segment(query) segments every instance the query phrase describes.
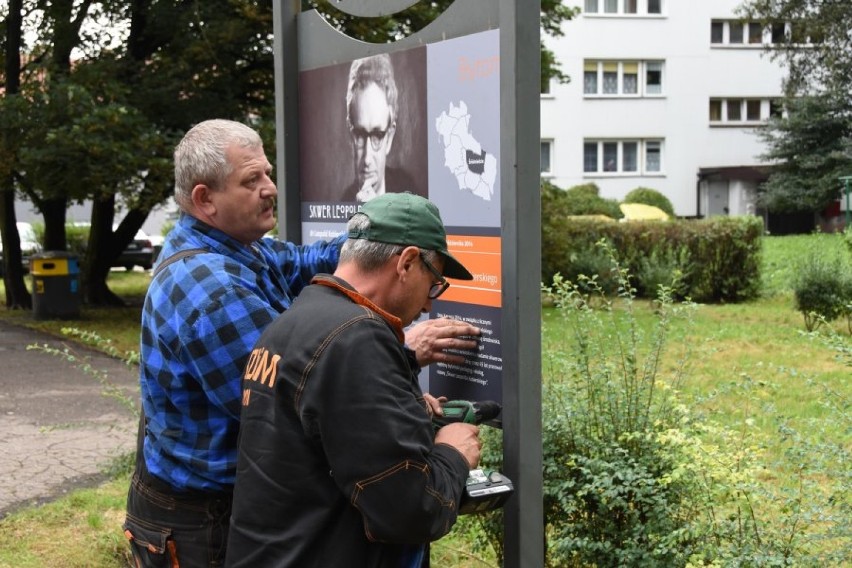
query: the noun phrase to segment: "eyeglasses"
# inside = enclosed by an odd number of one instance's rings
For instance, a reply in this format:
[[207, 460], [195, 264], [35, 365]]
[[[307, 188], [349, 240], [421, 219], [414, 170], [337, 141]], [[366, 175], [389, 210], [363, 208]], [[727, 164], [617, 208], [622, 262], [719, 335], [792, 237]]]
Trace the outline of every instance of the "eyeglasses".
[[391, 127], [390, 125], [389, 127], [383, 130], [376, 129], [369, 132], [362, 128], [358, 127], [350, 127], [350, 131], [355, 145], [358, 150], [362, 150], [365, 146], [367, 138], [369, 138], [371, 147], [375, 151], [380, 150], [386, 138], [387, 134]]
[[429, 290], [428, 297], [430, 299], [436, 299], [442, 295], [448, 288], [450, 284], [427, 259], [424, 252], [420, 251], [419, 256], [429, 271], [439, 282], [434, 283]]

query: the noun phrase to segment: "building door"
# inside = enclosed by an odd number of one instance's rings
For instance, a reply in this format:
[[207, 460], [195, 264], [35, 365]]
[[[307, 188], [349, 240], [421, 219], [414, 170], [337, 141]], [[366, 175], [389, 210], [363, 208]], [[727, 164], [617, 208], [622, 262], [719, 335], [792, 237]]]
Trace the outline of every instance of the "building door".
[[707, 217], [723, 215], [728, 215], [730, 211], [729, 206], [729, 184], [728, 180], [713, 180], [708, 182], [708, 198]]

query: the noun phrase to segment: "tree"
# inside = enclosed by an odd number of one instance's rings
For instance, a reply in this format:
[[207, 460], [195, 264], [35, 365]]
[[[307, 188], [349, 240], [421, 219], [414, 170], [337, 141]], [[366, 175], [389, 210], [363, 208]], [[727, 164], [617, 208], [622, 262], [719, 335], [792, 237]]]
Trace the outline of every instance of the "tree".
[[[32, 306], [31, 297], [24, 284], [20, 243], [20, 236], [17, 231], [16, 219], [14, 206], [15, 198], [14, 180], [11, 167], [12, 160], [0, 160], [0, 234], [4, 248], [3, 271], [6, 296], [6, 306], [11, 309], [28, 309]], [[16, 97], [20, 87], [23, 10], [22, 0], [10, 0], [8, 13], [5, 20], [5, 38], [4, 83], [5, 97]], [[0, 130], [0, 143], [6, 156], [15, 155], [15, 134], [3, 124]]]
[[786, 99], [787, 116], [771, 118], [769, 124], [759, 133], [769, 149], [761, 158], [775, 164], [769, 179], [759, 190], [759, 201], [772, 211], [784, 212], [801, 211], [820, 211], [838, 198], [841, 186], [839, 176], [852, 175], [852, 99], [839, 97], [834, 92]]
[[773, 211], [809, 210], [820, 211], [839, 196], [841, 186], [838, 177], [842, 175], [852, 175], [852, 42], [848, 31], [852, 28], [852, 11], [848, 2], [840, 0], [746, 0], [739, 13], [746, 19], [761, 22], [766, 26], [785, 30], [785, 40], [769, 46], [769, 56], [785, 65], [788, 74], [784, 82], [786, 116], [772, 118], [760, 134], [769, 148], [762, 158], [777, 164], [766, 183], [759, 190], [759, 201]]
[[[122, 303], [105, 285], [111, 263], [131, 241], [153, 207], [166, 200], [172, 191], [172, 150], [179, 135], [195, 123], [215, 115], [240, 120], [273, 116], [273, 85], [271, 4], [261, 0], [209, 0], [202, 3], [180, 0], [115, 0], [96, 3], [34, 0], [43, 15], [38, 40], [31, 50], [31, 59], [40, 72], [23, 85], [23, 95], [15, 100], [1, 99], [0, 115], [15, 129], [18, 154], [6, 154], [17, 186], [45, 217], [45, 248], [65, 249], [64, 214], [68, 201], [91, 201], [93, 205], [87, 251], [81, 268], [85, 301], [103, 306]], [[117, 47], [107, 48], [115, 28], [128, 30]], [[70, 65], [71, 50], [84, 54]], [[94, 20], [110, 22], [105, 28], [91, 25]], [[118, 211], [127, 211], [118, 223]]]
[[757, 21], [768, 27], [783, 26], [785, 30], [785, 41], [772, 44], [769, 53], [773, 59], [783, 61], [789, 72], [785, 82], [785, 91], [789, 96], [827, 92], [852, 92], [852, 42], [848, 33], [852, 26], [852, 10], [847, 0], [745, 0], [739, 11], [740, 15], [749, 20]]

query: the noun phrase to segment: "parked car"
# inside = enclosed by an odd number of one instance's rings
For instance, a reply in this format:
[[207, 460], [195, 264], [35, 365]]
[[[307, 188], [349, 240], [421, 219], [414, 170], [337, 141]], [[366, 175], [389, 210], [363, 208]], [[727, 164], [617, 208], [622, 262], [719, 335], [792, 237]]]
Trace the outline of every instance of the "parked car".
[[139, 266], [146, 270], [151, 270], [156, 257], [154, 246], [151, 239], [145, 232], [140, 229], [135, 236], [135, 238], [117, 258], [112, 265], [122, 267], [129, 271], [135, 266]]
[[[36, 234], [31, 224], [26, 222], [18, 222], [16, 225], [19, 234], [23, 265], [25, 271], [29, 269], [29, 262], [31, 256], [42, 251], [42, 246], [37, 240]], [[2, 241], [0, 239], [0, 276], [2, 276], [4, 269]]]

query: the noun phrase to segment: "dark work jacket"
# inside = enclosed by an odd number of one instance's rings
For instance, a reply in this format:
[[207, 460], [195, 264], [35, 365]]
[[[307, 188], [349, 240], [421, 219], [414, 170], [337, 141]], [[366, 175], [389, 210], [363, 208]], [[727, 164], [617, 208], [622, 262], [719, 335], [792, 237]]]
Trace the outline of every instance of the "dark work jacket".
[[413, 354], [403, 347], [403, 333], [399, 320], [383, 312], [336, 277], [321, 275], [266, 329], [252, 353], [244, 375], [239, 454], [226, 566], [317, 568], [399, 567], [401, 557], [415, 545], [425, 544], [446, 534], [453, 527], [469, 467], [461, 453], [448, 445], [434, 444], [434, 431], [419, 384]]

